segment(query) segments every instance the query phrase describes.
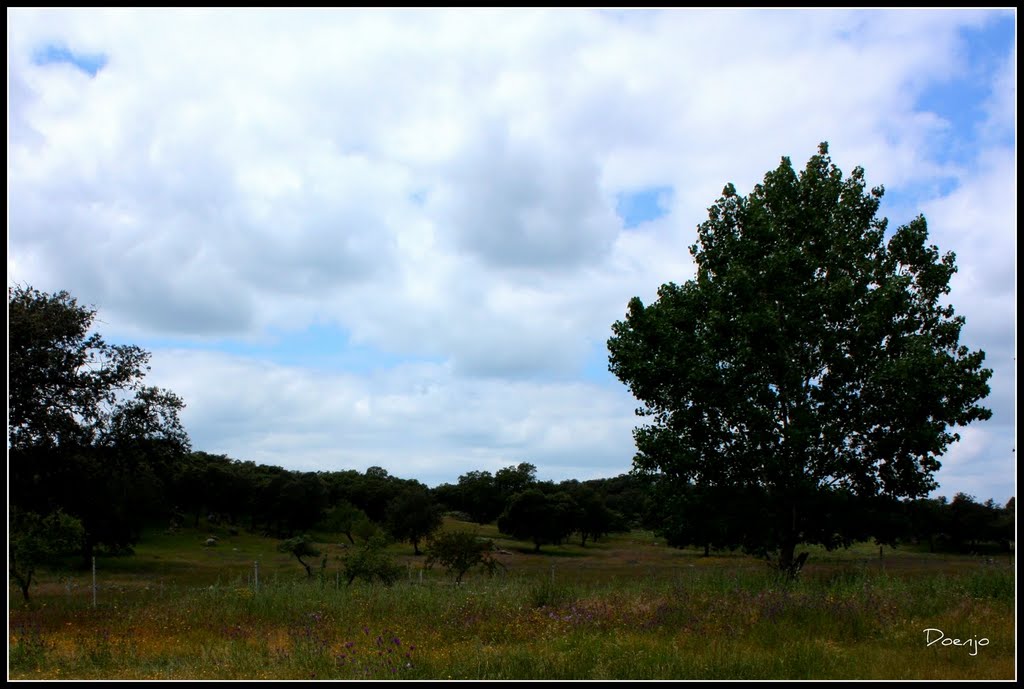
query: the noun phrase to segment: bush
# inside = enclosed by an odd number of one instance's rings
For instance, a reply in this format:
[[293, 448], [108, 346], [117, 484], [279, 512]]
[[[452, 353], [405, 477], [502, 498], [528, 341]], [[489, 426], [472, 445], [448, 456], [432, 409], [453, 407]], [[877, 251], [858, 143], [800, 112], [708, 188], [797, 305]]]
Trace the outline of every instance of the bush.
[[394, 562], [393, 558], [385, 552], [386, 541], [378, 536], [372, 536], [357, 551], [343, 558], [344, 575], [349, 586], [356, 578], [363, 579], [369, 583], [377, 580], [388, 586], [394, 584], [400, 577], [405, 568]]
[[492, 557], [496, 547], [491, 539], [479, 539], [475, 534], [465, 531], [451, 531], [435, 535], [428, 544], [426, 566], [431, 568], [435, 562], [441, 564], [449, 575], [455, 573], [455, 582], [459, 583], [466, 572], [478, 566], [492, 576], [498, 567], [503, 565]]

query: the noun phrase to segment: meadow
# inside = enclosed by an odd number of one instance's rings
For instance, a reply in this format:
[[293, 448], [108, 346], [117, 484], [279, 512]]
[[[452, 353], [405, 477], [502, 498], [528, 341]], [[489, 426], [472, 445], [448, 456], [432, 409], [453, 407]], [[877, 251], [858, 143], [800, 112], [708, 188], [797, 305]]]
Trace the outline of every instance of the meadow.
[[[538, 555], [530, 544], [501, 538], [493, 528], [447, 521], [445, 528], [467, 528], [497, 540], [505, 570], [492, 578], [471, 572], [458, 587], [438, 568], [426, 570], [407, 543], [388, 548], [408, 573], [392, 588], [340, 579], [341, 537], [319, 534], [327, 565], [311, 580], [293, 557], [275, 551], [278, 541], [218, 528], [146, 533], [134, 556], [98, 558], [95, 606], [90, 572], [44, 571], [28, 605], [9, 584], [9, 679], [152, 679], [175, 680], [343, 679], [480, 680], [537, 679], [685, 679], [1015, 679], [1015, 562], [1008, 556], [985, 558], [924, 553], [865, 544], [830, 553], [815, 548], [799, 581], [782, 581], [760, 560], [737, 553], [712, 554], [671, 548], [647, 532], [622, 533], [595, 543], [546, 546]], [[210, 533], [221, 539], [215, 548], [202, 545]]]

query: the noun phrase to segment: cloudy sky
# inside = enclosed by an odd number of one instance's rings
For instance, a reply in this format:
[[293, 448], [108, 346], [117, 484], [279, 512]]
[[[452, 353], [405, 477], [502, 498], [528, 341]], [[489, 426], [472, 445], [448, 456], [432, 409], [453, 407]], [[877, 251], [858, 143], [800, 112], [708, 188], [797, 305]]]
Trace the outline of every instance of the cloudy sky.
[[963, 343], [985, 350], [992, 370], [991, 420], [969, 427], [943, 460], [938, 495], [964, 492], [1002, 502], [1015, 493], [1016, 173], [1016, 11], [349, 11], [124, 11], [8, 10], [8, 282], [68, 292], [99, 310], [98, 330], [110, 341], [137, 343], [153, 353], [149, 382], [172, 389], [188, 403], [183, 419], [196, 449], [301, 470], [365, 469], [373, 464], [432, 485], [523, 461], [534, 463], [542, 480], [615, 476], [631, 469], [635, 399], [607, 370], [606, 340], [633, 295], [650, 303], [661, 283], [692, 278], [695, 229], [728, 181], [744, 195], [787, 155], [799, 169], [825, 140], [841, 170], [864, 166], [869, 184], [887, 187], [882, 211], [894, 228], [923, 212], [938, 248], [958, 255], [951, 301], [966, 321]]

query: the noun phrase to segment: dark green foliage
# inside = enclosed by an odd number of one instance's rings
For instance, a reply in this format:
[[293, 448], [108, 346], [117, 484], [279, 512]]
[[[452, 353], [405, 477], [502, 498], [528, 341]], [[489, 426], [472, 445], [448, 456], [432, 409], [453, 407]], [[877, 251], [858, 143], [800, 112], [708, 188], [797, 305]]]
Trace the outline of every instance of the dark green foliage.
[[1010, 550], [1011, 544], [1015, 542], [1016, 529], [1015, 508], [1015, 498], [1011, 497], [994, 520], [992, 531], [995, 538], [1001, 545], [1004, 550]]
[[636, 429], [635, 470], [665, 479], [706, 514], [712, 505], [691, 487], [710, 490], [716, 498], [735, 492], [735, 498], [720, 501], [721, 521], [709, 529], [721, 543], [777, 555], [779, 568], [794, 574], [796, 544], [844, 545], [862, 529], [856, 520], [838, 519], [866, 499], [923, 496], [933, 489], [940, 456], [959, 436], [948, 429], [991, 417], [991, 411], [975, 404], [988, 394], [991, 371], [982, 367], [984, 352], [972, 352], [958, 342], [963, 321], [945, 301], [955, 267], [954, 255], [926, 244], [927, 228], [923, 216], [898, 229], [886, 240], [886, 220], [875, 218], [883, 189], [865, 190], [864, 171], [859, 167], [845, 180], [822, 146], [799, 176], [787, 158], [744, 198], [729, 184], [698, 229], [698, 242], [690, 249], [698, 267], [696, 277], [682, 285], [662, 284], [656, 302], [646, 307], [638, 298], [631, 299], [625, 320], [614, 323], [609, 367], [644, 405], [637, 412], [652, 422]]
[[326, 489], [318, 474], [313, 473], [287, 472], [271, 480], [266, 490], [270, 498], [268, 515], [273, 526], [272, 532], [288, 535], [311, 528], [320, 520], [327, 506], [327, 496]]
[[414, 553], [420, 556], [419, 543], [440, 528], [443, 522], [443, 511], [424, 486], [407, 488], [391, 501], [388, 506], [386, 527], [389, 534], [397, 541], [410, 541], [414, 546]]
[[233, 524], [252, 511], [252, 501], [258, 487], [251, 470], [253, 463], [242, 463], [223, 455], [214, 455], [204, 452], [192, 452], [182, 458], [177, 464], [170, 487], [170, 495], [175, 507], [192, 515], [192, 525], [197, 528], [201, 517], [212, 515], [217, 519]]
[[991, 528], [999, 509], [993, 504], [982, 504], [977, 502], [974, 497], [961, 492], [956, 494], [948, 507], [949, 517], [947, 525], [947, 534], [953, 549], [961, 551], [976, 551], [981, 542], [992, 540]]
[[380, 467], [369, 467], [365, 473], [347, 477], [345, 489], [339, 496], [348, 500], [365, 512], [372, 521], [378, 524], [383, 524], [387, 522], [389, 511], [389, 505], [406, 487], [422, 485], [415, 481], [400, 479], [391, 475], [384, 469]]
[[585, 547], [587, 540], [596, 541], [612, 532], [626, 530], [621, 516], [609, 509], [605, 498], [591, 486], [574, 482], [564, 482], [560, 485], [571, 497], [576, 507], [572, 512], [574, 519], [573, 527], [580, 537], [581, 545]]
[[84, 532], [81, 524], [78, 520], [59, 511], [45, 516], [11, 507], [9, 511], [8, 534], [9, 574], [19, 586], [25, 602], [29, 602], [29, 590], [37, 567], [53, 563], [60, 556], [80, 548]]
[[457, 485], [444, 484], [434, 489], [435, 497], [449, 509], [465, 512], [478, 524], [486, 524], [495, 521], [504, 510], [512, 497], [537, 484], [536, 477], [536, 467], [529, 463], [523, 462], [515, 466], [511, 466], [501, 469], [493, 477], [489, 471], [471, 471], [459, 477]]
[[535, 550], [539, 551], [542, 544], [561, 544], [575, 529], [578, 508], [566, 492], [546, 494], [537, 488], [531, 488], [514, 496], [509, 502], [505, 512], [499, 517], [497, 525], [500, 531], [521, 540], [531, 540], [535, 545]]
[[933, 549], [967, 553], [979, 553], [997, 550], [1008, 551], [1015, 538], [1014, 501], [1012, 497], [1005, 507], [999, 507], [991, 498], [983, 503], [978, 503], [974, 497], [961, 492], [956, 494], [952, 501], [943, 500], [931, 506], [931, 516], [936, 519], [927, 532], [933, 538]]
[[622, 520], [615, 526], [615, 531], [646, 527], [646, 516], [657, 506], [653, 497], [654, 477], [633, 473], [604, 479], [596, 479], [587, 481], [583, 484], [591, 487], [603, 497], [608, 508]]
[[458, 508], [468, 513], [474, 521], [481, 525], [493, 522], [500, 514], [504, 507], [503, 497], [497, 482], [490, 472], [484, 471], [472, 471], [459, 477], [455, 492]]
[[315, 547], [314, 543], [308, 535], [301, 535], [286, 540], [278, 545], [278, 551], [284, 553], [292, 554], [305, 569], [308, 577], [313, 577], [312, 566], [303, 560], [304, 557], [317, 557], [321, 555], [321, 551]]
[[737, 533], [743, 533], [745, 516], [722, 508], [723, 504], [736, 500], [739, 496], [727, 487], [688, 485], [679, 486], [667, 481], [658, 481], [653, 519], [657, 526], [656, 531], [666, 539], [667, 544], [676, 547], [696, 546], [704, 549], [704, 555], [709, 556], [711, 549], [718, 550], [736, 547]]
[[335, 533], [345, 534], [351, 544], [355, 544], [354, 534], [359, 530], [360, 523], [369, 521], [364, 512], [346, 500], [341, 500], [325, 513], [318, 526], [322, 529]]
[[397, 582], [404, 570], [385, 550], [387, 543], [384, 539], [378, 536], [373, 536], [366, 541], [354, 552], [343, 558], [343, 565], [344, 575], [349, 586], [357, 579], [362, 579], [369, 583], [376, 580], [388, 586]]
[[425, 563], [427, 567], [431, 567], [436, 563], [445, 568], [446, 573], [455, 575], [455, 583], [460, 583], [463, 576], [472, 568], [479, 567], [491, 577], [501, 564], [492, 556], [496, 548], [493, 540], [480, 538], [468, 531], [449, 531], [435, 534], [429, 542], [426, 551], [427, 557]]
[[513, 496], [525, 491], [536, 483], [536, 468], [532, 463], [522, 462], [517, 465], [504, 468], [496, 472], [494, 482], [499, 499], [504, 507]]
[[127, 548], [137, 540], [142, 521], [170, 507], [162, 499], [176, 464], [189, 448], [189, 440], [177, 416], [185, 405], [174, 393], [143, 385], [149, 354], [136, 346], [107, 344], [99, 334], [89, 332], [97, 312], [81, 305], [65, 291], [50, 295], [28, 287], [13, 287], [9, 289], [9, 480], [11, 503], [27, 511], [45, 514], [60, 510], [79, 519], [84, 529], [82, 558], [87, 561], [98, 544], [115, 550]]
[[930, 552], [934, 552], [941, 545], [940, 541], [948, 529], [948, 501], [943, 495], [938, 498], [930, 499], [923, 498], [906, 502], [905, 509], [907, 516], [907, 526], [910, 538], [919, 543], [927, 543]]

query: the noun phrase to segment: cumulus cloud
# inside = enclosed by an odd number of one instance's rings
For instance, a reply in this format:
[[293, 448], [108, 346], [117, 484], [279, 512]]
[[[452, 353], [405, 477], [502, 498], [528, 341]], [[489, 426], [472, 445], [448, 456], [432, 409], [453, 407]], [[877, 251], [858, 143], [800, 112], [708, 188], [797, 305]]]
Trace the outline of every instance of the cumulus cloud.
[[[157, 352], [169, 386], [184, 395], [196, 446], [244, 459], [327, 468], [334, 462], [370, 463], [451, 481], [460, 471], [522, 461], [583, 473], [624, 471], [632, 454], [633, 401], [609, 378], [580, 382], [633, 295], [651, 302], [660, 283], [690, 279], [695, 228], [728, 181], [745, 194], [787, 154], [799, 168], [824, 139], [844, 172], [862, 164], [871, 183], [886, 185], [900, 223], [923, 209], [940, 248], [956, 250], [960, 267], [952, 298], [968, 323], [964, 338], [986, 349], [998, 367], [992, 402], [1003, 435], [1015, 409], [1009, 373], [1015, 305], [1015, 50], [979, 72], [971, 63], [965, 35], [1005, 17], [987, 11], [608, 11], [92, 10], [17, 10], [8, 12], [8, 276], [45, 290], [65, 289], [101, 309], [105, 334], [148, 342], [185, 341], [197, 347], [284, 337], [322, 325], [345, 335], [330, 346], [380, 353], [376, 371], [319, 371], [274, 359], [177, 349]], [[929, 87], [977, 73], [988, 82], [979, 131], [968, 135], [917, 102]], [[663, 216], [627, 229], [615, 212], [621, 194], [649, 188], [667, 189]], [[106, 60], [97, 72], [33, 57], [47, 44]], [[994, 449], [1002, 435], [977, 441]]]
[[582, 478], [573, 472], [582, 467], [593, 476], [613, 476], [628, 471], [633, 452], [631, 434], [633, 401], [624, 390], [571, 381], [535, 382], [460, 377], [450, 366], [439, 364], [409, 364], [365, 375], [281, 365], [218, 353], [189, 350], [160, 351], [153, 359], [152, 381], [177, 391], [189, 404], [182, 417], [196, 447], [238, 458], [311, 470], [333, 470], [380, 465], [396, 475], [417, 477], [432, 484], [453, 480], [470, 470], [494, 470], [525, 460], [535, 464], [542, 479]]
[[572, 268], [582, 262], [596, 260], [606, 254], [618, 230], [619, 220], [600, 193], [598, 168], [586, 150], [573, 150], [557, 140], [517, 140], [504, 125], [487, 123], [477, 139], [471, 140], [467, 148], [452, 161], [446, 184], [431, 195], [430, 209], [435, 211], [439, 228], [450, 233], [456, 250], [465, 250], [491, 268], [527, 266]]

